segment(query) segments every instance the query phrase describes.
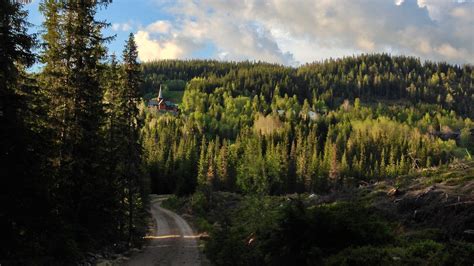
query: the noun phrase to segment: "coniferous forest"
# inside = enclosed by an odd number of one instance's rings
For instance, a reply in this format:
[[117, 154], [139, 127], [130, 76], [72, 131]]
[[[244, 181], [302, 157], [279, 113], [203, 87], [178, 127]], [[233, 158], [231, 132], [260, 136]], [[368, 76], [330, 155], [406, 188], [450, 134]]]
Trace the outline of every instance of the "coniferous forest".
[[[274, 195], [298, 192], [324, 192], [345, 182], [375, 180], [409, 173], [413, 169], [438, 166], [472, 154], [473, 96], [472, 78], [474, 71], [471, 66], [456, 66], [443, 63], [421, 62], [416, 58], [381, 55], [364, 55], [310, 64], [295, 68], [259, 63], [222, 63], [211, 61], [164, 61], [144, 64], [144, 83], [141, 93], [148, 93], [147, 88], [153, 88], [167, 80], [183, 80], [187, 82], [182, 100], [180, 116], [166, 116], [145, 112], [145, 123], [142, 134], [147, 166], [150, 172], [152, 191], [185, 194], [193, 192], [196, 186], [206, 186], [212, 189], [248, 193], [261, 193]], [[192, 73], [193, 78], [186, 77], [183, 73]]]
[[[166, 202], [170, 208], [192, 212], [197, 230], [211, 234], [205, 245], [206, 256], [216, 265], [411, 265], [420, 264], [472, 265], [474, 247], [472, 235], [462, 234], [474, 226], [472, 203], [460, 206], [450, 219], [459, 219], [457, 224], [431, 222], [429, 213], [420, 221], [405, 213], [411, 202], [389, 211], [376, 198], [386, 194], [376, 184], [391, 184], [395, 193], [422, 183], [426, 185], [452, 180], [472, 186], [456, 192], [469, 200], [472, 196], [474, 137], [474, 66], [425, 61], [414, 57], [385, 54], [364, 54], [312, 63], [294, 67], [258, 62], [228, 62], [208, 60], [162, 60], [140, 64], [133, 33], [123, 45], [123, 54], [108, 54], [107, 45], [112, 37], [101, 33], [109, 24], [95, 18], [97, 11], [110, 5], [111, 1], [41, 1], [40, 10], [45, 19], [40, 34], [28, 34], [28, 17], [21, 4], [7, 0], [0, 0], [0, 121], [1, 125], [0, 264], [69, 264], [81, 260], [86, 252], [109, 249], [119, 252], [142, 245], [149, 221], [149, 194], [176, 194]], [[148, 107], [148, 101], [156, 97], [159, 87], [180, 106], [178, 112], [161, 112]], [[34, 64], [41, 64], [38, 71], [29, 70]]]
[[[0, 9], [1, 19], [1, 118], [1, 162], [2, 166], [1, 203], [1, 263], [7, 263], [50, 265], [59, 261], [70, 262], [79, 259], [84, 251], [106, 246], [120, 246], [124, 249], [140, 244], [145, 230], [148, 186], [145, 170], [142, 162], [142, 149], [139, 135], [142, 124], [137, 105], [139, 101], [140, 66], [137, 60], [137, 50], [132, 34], [124, 47], [120, 62], [112, 55], [109, 60], [106, 51], [107, 37], [101, 36], [101, 30], [108, 25], [94, 18], [97, 9], [109, 4], [105, 1], [43, 1], [40, 8], [45, 18], [42, 36], [27, 35], [27, 15], [19, 4], [12, 1], [2, 0]], [[29, 73], [26, 69], [36, 62], [43, 64], [39, 73]], [[40, 49], [38, 53], [32, 53], [34, 48]]]

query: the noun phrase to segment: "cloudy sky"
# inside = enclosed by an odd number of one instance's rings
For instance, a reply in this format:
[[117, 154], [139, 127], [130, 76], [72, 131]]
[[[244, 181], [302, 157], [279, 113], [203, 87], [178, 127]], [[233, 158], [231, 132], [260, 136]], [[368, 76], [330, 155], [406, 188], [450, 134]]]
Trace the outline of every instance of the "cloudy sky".
[[[115, 41], [110, 44], [110, 50], [119, 54], [123, 47], [124, 41], [130, 32], [134, 33], [139, 49], [139, 57], [141, 61], [168, 59], [210, 58], [224, 60], [258, 60], [289, 65], [296, 65], [332, 57], [339, 57], [362, 53], [387, 52], [387, 53], [412, 55], [425, 59], [445, 61], [453, 63], [474, 63], [474, 0], [260, 0], [115, 0], [108, 8], [99, 12], [99, 17], [108, 20], [112, 25], [105, 33], [109, 35], [116, 35]], [[36, 25], [41, 24], [41, 16], [37, 10], [37, 0], [28, 6], [31, 16], [30, 20]]]

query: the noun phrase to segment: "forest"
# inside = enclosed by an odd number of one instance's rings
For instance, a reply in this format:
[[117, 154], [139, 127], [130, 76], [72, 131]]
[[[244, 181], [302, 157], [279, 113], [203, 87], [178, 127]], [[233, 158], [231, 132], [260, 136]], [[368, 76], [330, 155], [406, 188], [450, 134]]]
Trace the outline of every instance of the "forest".
[[[147, 108], [144, 101], [140, 107], [145, 124], [141, 131], [145, 163], [150, 179], [151, 191], [158, 194], [173, 193], [177, 195], [164, 202], [167, 207], [190, 218], [199, 231], [210, 236], [205, 242], [205, 254], [216, 265], [470, 265], [474, 254], [473, 238], [470, 234], [474, 219], [472, 182], [473, 178], [474, 124], [472, 118], [474, 69], [469, 65], [460, 66], [443, 63], [423, 62], [413, 57], [372, 54], [324, 61], [295, 68], [256, 62], [179, 61], [167, 60], [143, 64], [144, 84], [141, 92], [152, 96], [159, 84], [164, 84], [167, 93], [183, 92], [178, 115], [160, 112]], [[169, 86], [176, 83], [186, 84], [184, 88]]]
[[[141, 245], [147, 222], [148, 188], [146, 174], [142, 161], [142, 151], [140, 139], [141, 122], [137, 105], [140, 100], [139, 89], [141, 71], [137, 56], [137, 48], [132, 34], [125, 44], [120, 62], [114, 55], [108, 56], [105, 45], [110, 37], [102, 37], [101, 30], [109, 24], [94, 19], [97, 9], [107, 5], [108, 1], [43, 1], [39, 7], [45, 18], [41, 37], [27, 33], [28, 22], [26, 13], [19, 2], [2, 0], [0, 4], [0, 55], [1, 67], [0, 71], [1, 91], [0, 105], [1, 163], [2, 170], [0, 204], [0, 265], [64, 265], [79, 261], [87, 251], [106, 248], [122, 250]], [[28, 67], [40, 62], [42, 66], [40, 72], [29, 72]]]
[[[437, 231], [428, 237], [400, 238], [401, 220], [374, 209], [367, 199], [374, 191], [350, 192], [359, 187], [370, 188], [388, 182], [400, 190], [424, 175], [433, 176], [432, 180], [446, 181], [438, 173], [459, 164], [467, 170], [456, 172], [459, 182], [472, 182], [474, 142], [474, 66], [425, 61], [415, 57], [385, 54], [363, 54], [311, 63], [295, 67], [253, 61], [229, 62], [210, 60], [166, 60], [139, 62], [135, 36], [131, 33], [120, 56], [108, 53], [107, 44], [114, 36], [103, 36], [101, 31], [111, 25], [95, 18], [98, 9], [107, 7], [111, 1], [41, 1], [40, 10], [45, 19], [40, 34], [29, 34], [27, 13], [19, 2], [0, 0], [0, 63], [0, 135], [2, 173], [0, 201], [0, 264], [68, 264], [81, 260], [87, 252], [104, 249], [120, 252], [142, 246], [149, 221], [149, 194], [176, 194], [166, 204], [177, 210], [190, 203], [197, 228], [210, 233], [205, 249], [210, 260], [217, 265], [284, 265], [290, 263], [301, 265], [375, 265], [383, 260], [389, 265], [419, 264], [418, 256], [434, 263], [468, 265], [474, 251], [472, 239]], [[158, 111], [148, 106], [148, 101], [156, 96], [161, 85], [165, 97], [179, 104], [179, 113]], [[470, 205], [458, 212], [466, 215], [460, 228], [472, 230], [473, 218]], [[225, 210], [219, 204], [219, 200], [234, 207]], [[42, 65], [37, 72], [29, 68], [36, 64]], [[396, 263], [387, 257], [402, 258]], [[296, 236], [304, 236], [301, 243]]]
[[[326, 61], [293, 68], [263, 63], [222, 63], [214, 61], [162, 61], [143, 64], [144, 82], [148, 87], [157, 88], [156, 84], [179, 80], [187, 82], [178, 116], [155, 113], [141, 104], [145, 123], [142, 133], [146, 164], [150, 174], [152, 191], [158, 193], [172, 192], [182, 195], [191, 193], [198, 187], [243, 193], [259, 193], [277, 195], [298, 192], [326, 192], [344, 183], [352, 183], [374, 181], [406, 174], [413, 170], [433, 167], [446, 164], [457, 158], [470, 158], [473, 150], [472, 119], [474, 94], [473, 85], [474, 70], [470, 65], [459, 66], [442, 63], [423, 62], [413, 57], [373, 54]], [[193, 73], [194, 78], [187, 77], [182, 73]], [[168, 73], [159, 76], [154, 73]]]

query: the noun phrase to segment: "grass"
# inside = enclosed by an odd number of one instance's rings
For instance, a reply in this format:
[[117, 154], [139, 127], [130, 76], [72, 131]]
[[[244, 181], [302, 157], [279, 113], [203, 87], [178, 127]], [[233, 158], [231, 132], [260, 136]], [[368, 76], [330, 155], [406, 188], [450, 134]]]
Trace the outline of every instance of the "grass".
[[448, 166], [441, 167], [435, 171], [424, 171], [423, 173], [427, 178], [425, 183], [429, 185], [437, 183], [445, 182], [450, 185], [454, 185], [461, 184], [474, 179], [474, 161], [457, 161], [459, 162], [454, 162]]

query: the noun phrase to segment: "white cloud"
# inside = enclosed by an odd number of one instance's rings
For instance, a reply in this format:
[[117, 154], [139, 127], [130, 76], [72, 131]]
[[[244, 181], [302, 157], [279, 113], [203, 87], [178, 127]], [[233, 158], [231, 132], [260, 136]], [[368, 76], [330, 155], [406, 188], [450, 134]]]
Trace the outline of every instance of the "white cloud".
[[169, 21], [159, 20], [151, 24], [146, 27], [147, 31], [153, 32], [156, 33], [168, 33], [172, 26], [170, 22]]
[[[419, 56], [425, 59], [442, 60], [458, 63], [474, 62], [474, 1], [433, 0], [357, 0], [265, 0], [198, 0], [194, 1], [178, 0], [173, 4], [167, 5], [168, 11], [175, 15], [173, 22], [160, 20], [141, 29], [145, 44], [152, 43], [157, 45], [138, 45], [143, 54], [151, 54], [147, 57], [162, 58], [188, 58], [210, 43], [215, 49], [214, 58], [230, 60], [261, 60], [285, 64], [303, 63], [324, 58], [347, 55], [363, 52], [391, 52]], [[145, 51], [145, 49], [154, 49], [157, 51]]]
[[398, 6], [402, 4], [404, 1], [405, 0], [395, 0], [395, 4]]
[[[214, 16], [208, 19], [203, 17], [198, 21], [184, 19], [174, 24], [157, 21], [140, 30], [136, 35], [137, 42], [140, 60], [148, 61], [153, 59], [174, 58], [192, 58], [194, 53], [205, 47], [207, 43], [212, 43], [217, 47], [217, 51], [213, 56], [218, 59], [225, 60], [260, 60], [270, 62], [285, 64], [293, 64], [294, 60], [291, 54], [281, 52], [270, 31], [263, 27], [259, 27], [252, 23], [243, 23], [241, 24], [229, 22], [225, 16]], [[166, 52], [162, 51], [166, 48], [163, 44], [167, 44]]]
[[431, 53], [433, 51], [431, 45], [429, 41], [425, 39], [420, 39], [418, 43], [419, 43], [417, 50], [423, 54], [427, 55]]
[[113, 31], [131, 31], [133, 27], [132, 27], [131, 23], [112, 23], [112, 25], [111, 27]]
[[463, 49], [457, 49], [446, 43], [447, 44], [442, 44], [442, 45], [436, 48], [436, 52], [445, 57], [452, 60], [460, 59], [463, 57], [464, 53], [465, 52], [461, 50]]
[[369, 39], [363, 37], [359, 37], [357, 40], [357, 44], [358, 48], [362, 49], [362, 50], [371, 52], [373, 51], [375, 47], [375, 43]]
[[135, 40], [137, 44], [138, 48], [138, 56], [140, 60], [145, 62], [160, 59], [169, 59], [180, 58], [183, 52], [179, 45], [172, 41], [160, 41], [151, 39], [149, 33], [145, 31], [139, 30], [135, 35]]

